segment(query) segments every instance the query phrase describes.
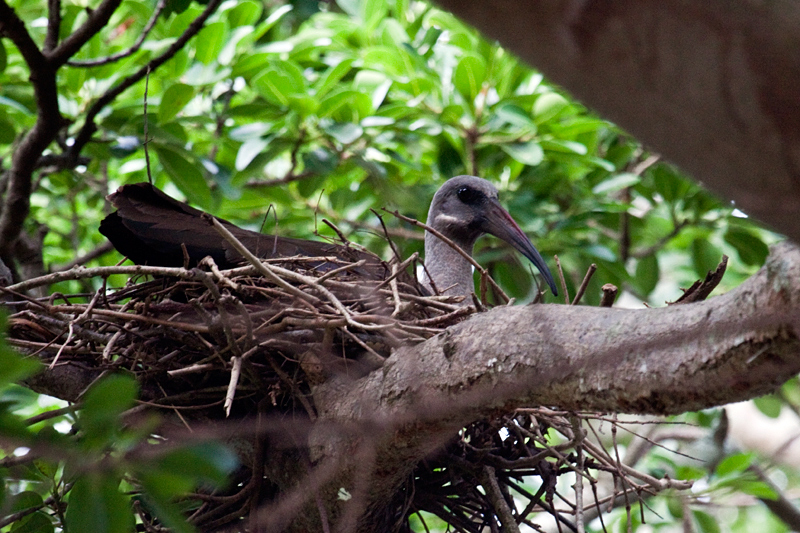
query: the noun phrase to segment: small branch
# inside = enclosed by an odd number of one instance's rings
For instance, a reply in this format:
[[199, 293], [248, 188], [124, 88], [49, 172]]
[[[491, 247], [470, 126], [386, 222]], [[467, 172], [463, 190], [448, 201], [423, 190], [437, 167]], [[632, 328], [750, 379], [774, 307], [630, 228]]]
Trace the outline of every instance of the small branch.
[[85, 120], [83, 125], [75, 137], [75, 140], [69, 151], [71, 157], [77, 158], [83, 148], [90, 140], [97, 128], [95, 121], [98, 114], [118, 96], [127, 89], [145, 78], [148, 72], [154, 71], [164, 63], [170, 59], [185, 46], [187, 42], [201, 30], [205, 22], [214, 12], [218, 7], [222, 0], [210, 0], [203, 11], [188, 27], [183, 33], [164, 53], [148, 62], [135, 73], [127, 77], [121, 82], [101, 96], [87, 111]]
[[572, 302], [572, 305], [576, 305], [580, 300], [585, 292], [591, 279], [597, 268], [596, 264], [592, 263], [588, 269], [586, 274]]
[[488, 466], [484, 466], [479, 477], [481, 485], [485, 488], [486, 494], [494, 509], [500, 522], [502, 533], [519, 533], [520, 529], [509, 505], [502, 493], [497, 480], [494, 467]]
[[725, 273], [728, 259], [727, 255], [723, 255], [722, 259], [714, 271], [709, 271], [702, 282], [698, 280], [688, 289], [684, 293], [680, 298], [670, 305], [690, 303], [705, 300], [721, 281]]
[[410, 223], [429, 232], [450, 246], [471, 264], [482, 276], [486, 278], [488, 282], [500, 297], [504, 303], [508, 303], [510, 299], [505, 293], [489, 275], [487, 270], [480, 265], [476, 260], [440, 232], [432, 227], [417, 220], [403, 215], [396, 211], [390, 211], [384, 208], [383, 210], [406, 222]]
[[78, 60], [72, 60], [67, 62], [68, 66], [81, 67], [91, 67], [100, 66], [112, 63], [129, 56], [138, 51], [156, 23], [167, 3], [167, 0], [159, 0], [152, 15], [134, 44], [126, 50], [103, 58], [82, 61]]
[[53, 67], [57, 68], [65, 64], [87, 42], [98, 33], [101, 29], [107, 25], [109, 20], [121, 3], [121, 0], [103, 0], [96, 8], [90, 11], [86, 22], [74, 32], [62, 41], [62, 43], [51, 52], [46, 54]]
[[599, 307], [612, 307], [618, 292], [618, 288], [614, 285], [609, 283], [603, 285], [601, 289], [602, 293], [601, 301]]

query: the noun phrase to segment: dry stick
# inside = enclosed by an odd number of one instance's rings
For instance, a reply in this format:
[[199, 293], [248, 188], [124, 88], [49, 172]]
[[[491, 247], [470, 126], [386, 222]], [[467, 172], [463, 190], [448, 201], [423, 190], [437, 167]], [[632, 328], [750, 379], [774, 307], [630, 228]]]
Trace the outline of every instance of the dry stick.
[[569, 296], [568, 293], [565, 279], [560, 261], [558, 255], [554, 255], [554, 259], [556, 263], [558, 272], [561, 283], [562, 289], [564, 292], [565, 302], [566, 306], [570, 304]]
[[107, 266], [87, 268], [78, 266], [66, 271], [56, 272], [27, 280], [4, 288], [9, 291], [24, 292], [30, 289], [67, 280], [78, 280], [96, 277], [106, 277], [113, 274], [125, 274], [130, 276], [141, 275], [147, 275], [171, 277], [175, 277], [187, 280], [195, 280], [195, 276], [191, 271], [181, 268], [134, 265], [130, 266]]
[[[576, 522], [578, 533], [585, 533], [583, 502], [583, 475], [576, 475], [574, 487], [575, 497], [575, 510]], [[573, 433], [575, 437], [575, 449], [577, 453], [577, 468], [582, 474], [584, 471], [584, 464], [583, 443], [585, 436], [580, 420], [576, 415], [569, 417], [573, 427]]]
[[505, 499], [500, 489], [496, 476], [494, 468], [485, 464], [479, 476], [480, 483], [484, 488], [488, 498], [495, 510], [500, 521], [502, 533], [519, 533], [520, 530], [512, 511], [508, 503]]
[[360, 323], [354, 320], [351, 312], [347, 310], [338, 298], [317, 282], [317, 278], [303, 275], [293, 271], [275, 266], [268, 266], [263, 263], [233, 236], [216, 218], [208, 216], [217, 231], [227, 241], [241, 254], [262, 273], [275, 283], [293, 294], [297, 295], [306, 300], [313, 297], [291, 285], [279, 277], [277, 273], [289, 279], [302, 283], [323, 294], [328, 300], [342, 315], [350, 326], [366, 330], [384, 330], [395, 325], [391, 323], [382, 325], [371, 325]]
[[231, 356], [232, 369], [223, 407], [225, 412], [226, 417], [229, 417], [233, 402], [238, 381], [240, 376], [242, 364], [242, 356]]
[[585, 292], [591, 279], [597, 268], [596, 264], [592, 263], [588, 269], [586, 274], [572, 302], [572, 305], [576, 305], [580, 300]]
[[277, 275], [273, 270], [274, 267], [266, 265], [248, 249], [222, 224], [214, 217], [207, 215], [203, 216], [211, 223], [218, 233], [242, 255], [258, 272], [277, 285], [289, 293], [298, 298], [316, 304], [320, 303], [317, 298], [304, 292], [290, 284]]
[[399, 264], [397, 265], [397, 269], [395, 272], [394, 268], [392, 275], [382, 281], [372, 289], [372, 292], [376, 292], [395, 279], [408, 267], [408, 265], [417, 260], [418, 260], [419, 256], [418, 252], [414, 252], [411, 256]]
[[600, 307], [611, 307], [613, 304], [617, 295], [618, 289], [615, 285], [608, 283], [602, 286], [602, 295], [600, 305]]
[[510, 298], [505, 293], [497, 284], [484, 268], [471, 256], [452, 241], [437, 230], [428, 225], [417, 220], [403, 215], [396, 211], [390, 211], [384, 208], [383, 210], [391, 214], [404, 221], [421, 228], [440, 239], [462, 256], [483, 276], [485, 276], [487, 280], [503, 301], [504, 304], [509, 302]]

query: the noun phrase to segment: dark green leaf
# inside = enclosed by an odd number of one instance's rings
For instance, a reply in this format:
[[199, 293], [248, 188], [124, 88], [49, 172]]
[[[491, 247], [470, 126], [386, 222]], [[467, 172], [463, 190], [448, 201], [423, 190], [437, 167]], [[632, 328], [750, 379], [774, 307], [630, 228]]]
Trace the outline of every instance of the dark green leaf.
[[54, 533], [54, 526], [52, 521], [47, 514], [41, 511], [38, 511], [22, 518], [14, 523], [9, 533]]
[[3, 40], [0, 40], [0, 75], [5, 71], [7, 64], [7, 54]]
[[202, 168], [196, 161], [189, 161], [183, 153], [173, 148], [163, 145], [154, 145], [154, 149], [164, 169], [178, 188], [187, 196], [190, 201], [207, 208], [211, 205], [211, 191], [203, 175]]
[[646, 296], [650, 294], [656, 286], [660, 278], [660, 274], [657, 256], [654, 254], [640, 259], [637, 263], [635, 277], [634, 281], [642, 296]]
[[692, 257], [696, 274], [703, 279], [709, 271], [713, 271], [719, 263], [722, 257], [722, 253], [705, 238], [697, 238], [692, 241], [691, 248]]
[[769, 252], [768, 247], [764, 241], [750, 231], [739, 228], [732, 227], [725, 233], [724, 240], [736, 249], [741, 260], [745, 263], [752, 266], [759, 266], [763, 265]]
[[303, 154], [303, 162], [306, 170], [318, 174], [323, 175], [331, 173], [337, 168], [339, 161], [338, 155], [325, 148], [320, 147]]
[[91, 473], [78, 478], [70, 491], [68, 504], [65, 519], [70, 532], [113, 533], [122, 533], [134, 531], [134, 521], [128, 497], [120, 493], [119, 488], [120, 480], [109, 474]]

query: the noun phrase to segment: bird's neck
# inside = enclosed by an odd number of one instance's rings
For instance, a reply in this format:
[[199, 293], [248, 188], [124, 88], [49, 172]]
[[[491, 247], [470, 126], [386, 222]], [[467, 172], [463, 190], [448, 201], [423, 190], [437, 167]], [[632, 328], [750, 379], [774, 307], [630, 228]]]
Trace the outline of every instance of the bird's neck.
[[[425, 266], [437, 290], [444, 295], [462, 295], [467, 297], [460, 305], [468, 305], [472, 302], [468, 297], [474, 290], [474, 286], [472, 266], [467, 260], [447, 243], [427, 231], [425, 237]], [[471, 256], [475, 239], [467, 240], [450, 239]], [[426, 278], [426, 284], [431, 285]]]

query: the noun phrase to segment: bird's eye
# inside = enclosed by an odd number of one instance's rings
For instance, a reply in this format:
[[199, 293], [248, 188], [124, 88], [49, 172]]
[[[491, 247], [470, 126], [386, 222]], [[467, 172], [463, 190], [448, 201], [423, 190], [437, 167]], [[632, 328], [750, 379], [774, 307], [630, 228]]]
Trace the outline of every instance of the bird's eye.
[[473, 188], [467, 187], [462, 187], [458, 189], [457, 194], [459, 200], [466, 204], [473, 204], [477, 202], [481, 197], [481, 193]]

